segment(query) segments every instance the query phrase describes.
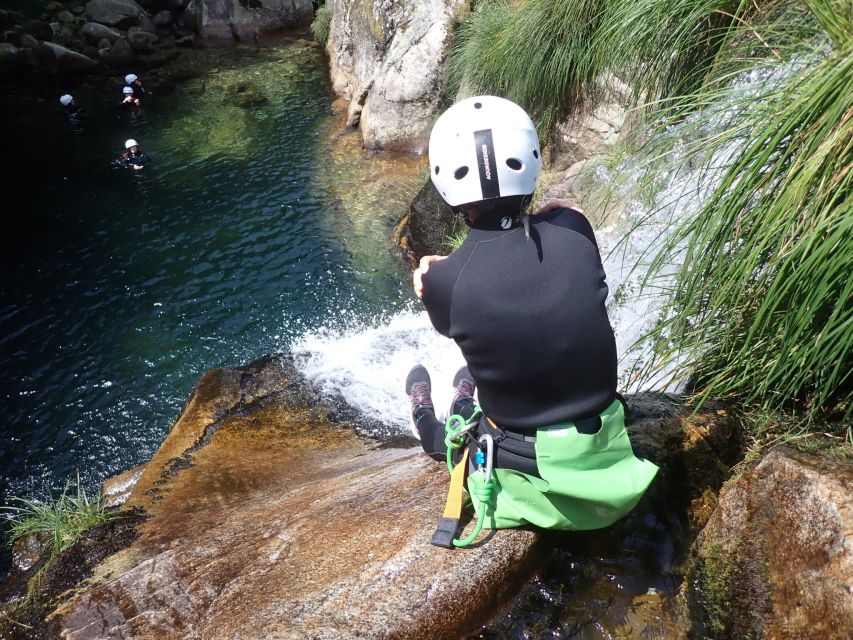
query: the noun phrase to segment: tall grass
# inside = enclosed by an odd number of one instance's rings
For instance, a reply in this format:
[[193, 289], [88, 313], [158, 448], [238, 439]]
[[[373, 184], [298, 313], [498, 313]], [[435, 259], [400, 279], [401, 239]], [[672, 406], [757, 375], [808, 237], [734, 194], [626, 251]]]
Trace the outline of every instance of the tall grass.
[[103, 498], [100, 493], [90, 498], [81, 484], [78, 476], [75, 488], [68, 481], [59, 497], [54, 497], [51, 493], [44, 499], [14, 497], [10, 500], [16, 504], [0, 508], [10, 513], [8, 537], [12, 542], [33, 534], [49, 542], [53, 556], [73, 545], [86, 531], [99, 524], [105, 523], [116, 517], [116, 512], [106, 510]]
[[[653, 263], [645, 287], [659, 286], [678, 264], [662, 320], [650, 335], [657, 355], [644, 371], [649, 380], [677, 362], [677, 375], [692, 375], [699, 397], [730, 396], [773, 410], [793, 406], [809, 418], [829, 413], [853, 418], [853, 214], [851, 196], [853, 150], [853, 4], [847, 0], [579, 0], [482, 1], [457, 32], [448, 63], [448, 93], [496, 93], [517, 101], [536, 117], [542, 137], [583, 98], [593, 95], [602, 76], [610, 73], [629, 83], [648, 120], [642, 135], [646, 172], [668, 174], [678, 168], [666, 165], [676, 144], [685, 163], [703, 172], [702, 191], [710, 194], [697, 212], [678, 225]], [[743, 90], [744, 73], [765, 78]], [[687, 138], [662, 135], [677, 125]]]
[[457, 31], [448, 61], [447, 92], [451, 97], [460, 91], [469, 95], [494, 94], [513, 100], [525, 108], [536, 120], [541, 134], [549, 131], [552, 124], [567, 113], [583, 96], [600, 70], [591, 65], [590, 42], [607, 0], [574, 0], [570, 2], [533, 0], [518, 2], [507, 0], [493, 0], [480, 3]]
[[[811, 25], [791, 30], [790, 13], [780, 12], [766, 24], [736, 24], [729, 40], [729, 47], [715, 66], [729, 71], [705, 80], [686, 103], [703, 107], [693, 126], [695, 136], [687, 148], [686, 160], [704, 169], [709, 180], [718, 180], [698, 212], [679, 224], [653, 262], [647, 284], [652, 285], [673, 261], [681, 261], [662, 322], [652, 332], [659, 356], [648, 372], [679, 359], [676, 375], [692, 375], [700, 387], [699, 397], [733, 396], [768, 409], [795, 407], [809, 418], [833, 413], [853, 417], [853, 200], [853, 24], [848, 5], [830, 0], [809, 0]], [[743, 69], [765, 70], [766, 79], [745, 92], [734, 80]], [[684, 101], [673, 105], [661, 104], [666, 125], [686, 118]], [[716, 105], [729, 105], [723, 114]], [[812, 37], [823, 30], [823, 39]]]

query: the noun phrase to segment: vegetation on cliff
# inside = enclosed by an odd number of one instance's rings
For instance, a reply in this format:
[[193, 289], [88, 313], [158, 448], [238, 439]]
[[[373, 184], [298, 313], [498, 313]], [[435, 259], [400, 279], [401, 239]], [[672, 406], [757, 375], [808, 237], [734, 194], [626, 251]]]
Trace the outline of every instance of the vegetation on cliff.
[[[715, 396], [731, 397], [773, 411], [794, 408], [804, 417], [853, 417], [853, 286], [848, 274], [853, 252], [853, 7], [843, 0], [764, 1], [716, 0], [643, 0], [627, 3], [612, 0], [483, 2], [458, 31], [448, 66], [448, 92], [498, 93], [516, 100], [536, 116], [542, 136], [580, 100], [593, 97], [607, 73], [630, 83], [647, 119], [638, 147], [647, 172], [672, 172], [672, 148], [679, 146], [678, 162], [703, 171], [701, 208], [681, 221], [653, 262], [645, 287], [667, 286], [669, 303], [651, 336], [657, 355], [644, 372], [649, 378], [675, 363], [676, 375], [694, 379], [699, 399]], [[681, 127], [678, 139], [665, 133], [675, 125]], [[679, 265], [673, 283], [668, 272], [671, 264]], [[752, 76], [749, 91], [739, 80]]]
[[332, 11], [325, 4], [317, 8], [314, 19], [310, 25], [310, 29], [316, 41], [325, 46], [329, 36], [332, 16]]
[[0, 507], [10, 513], [8, 536], [11, 542], [34, 535], [48, 544], [53, 556], [72, 546], [87, 530], [116, 518], [116, 512], [107, 510], [102, 496], [99, 492], [93, 497], [88, 496], [78, 477], [74, 490], [71, 482], [67, 482], [59, 496], [55, 497], [50, 492], [45, 499], [12, 497], [13, 506]]

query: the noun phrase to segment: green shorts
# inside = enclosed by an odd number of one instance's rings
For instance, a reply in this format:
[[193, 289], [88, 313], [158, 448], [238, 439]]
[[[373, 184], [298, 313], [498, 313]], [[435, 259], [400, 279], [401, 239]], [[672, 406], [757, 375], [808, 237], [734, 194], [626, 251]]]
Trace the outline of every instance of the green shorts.
[[602, 427], [596, 434], [580, 434], [572, 423], [537, 428], [535, 450], [540, 478], [510, 469], [495, 469], [493, 473], [495, 488], [493, 500], [485, 504], [476, 500], [473, 486], [484, 481], [484, 471], [475, 471], [468, 476], [469, 492], [478, 515], [486, 508], [484, 527], [492, 529], [516, 527], [529, 524], [548, 529], [587, 530], [607, 527], [630, 512], [645, 492], [659, 469], [656, 465], [634, 455], [624, 423], [624, 407], [617, 398], [601, 415]]

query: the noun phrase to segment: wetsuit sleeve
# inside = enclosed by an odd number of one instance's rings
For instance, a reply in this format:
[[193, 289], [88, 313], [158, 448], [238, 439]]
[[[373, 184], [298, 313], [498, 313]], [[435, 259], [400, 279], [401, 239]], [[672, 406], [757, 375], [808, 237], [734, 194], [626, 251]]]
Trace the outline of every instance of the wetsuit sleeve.
[[444, 264], [450, 259], [432, 264], [423, 279], [424, 292], [423, 301], [433, 326], [440, 334], [449, 337], [450, 323], [450, 310], [453, 280], [452, 275]]
[[424, 277], [424, 292], [423, 301], [434, 328], [442, 335], [450, 338], [451, 320], [451, 310], [455, 286], [461, 273], [476, 247], [476, 243], [468, 239], [460, 247], [444, 260], [432, 264]]
[[144, 165], [150, 162], [150, 157], [143, 153], [144, 154], [140, 154], [135, 160], [134, 163], [138, 165]]

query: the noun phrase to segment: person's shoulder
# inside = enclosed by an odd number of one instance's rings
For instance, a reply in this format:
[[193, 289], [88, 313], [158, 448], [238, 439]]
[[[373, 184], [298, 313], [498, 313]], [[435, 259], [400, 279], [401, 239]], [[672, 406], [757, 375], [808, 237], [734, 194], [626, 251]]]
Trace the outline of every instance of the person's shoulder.
[[587, 218], [581, 210], [569, 207], [563, 207], [546, 212], [535, 216], [537, 222], [544, 223], [563, 229], [576, 232], [582, 235], [595, 245], [597, 246], [592, 226]]

